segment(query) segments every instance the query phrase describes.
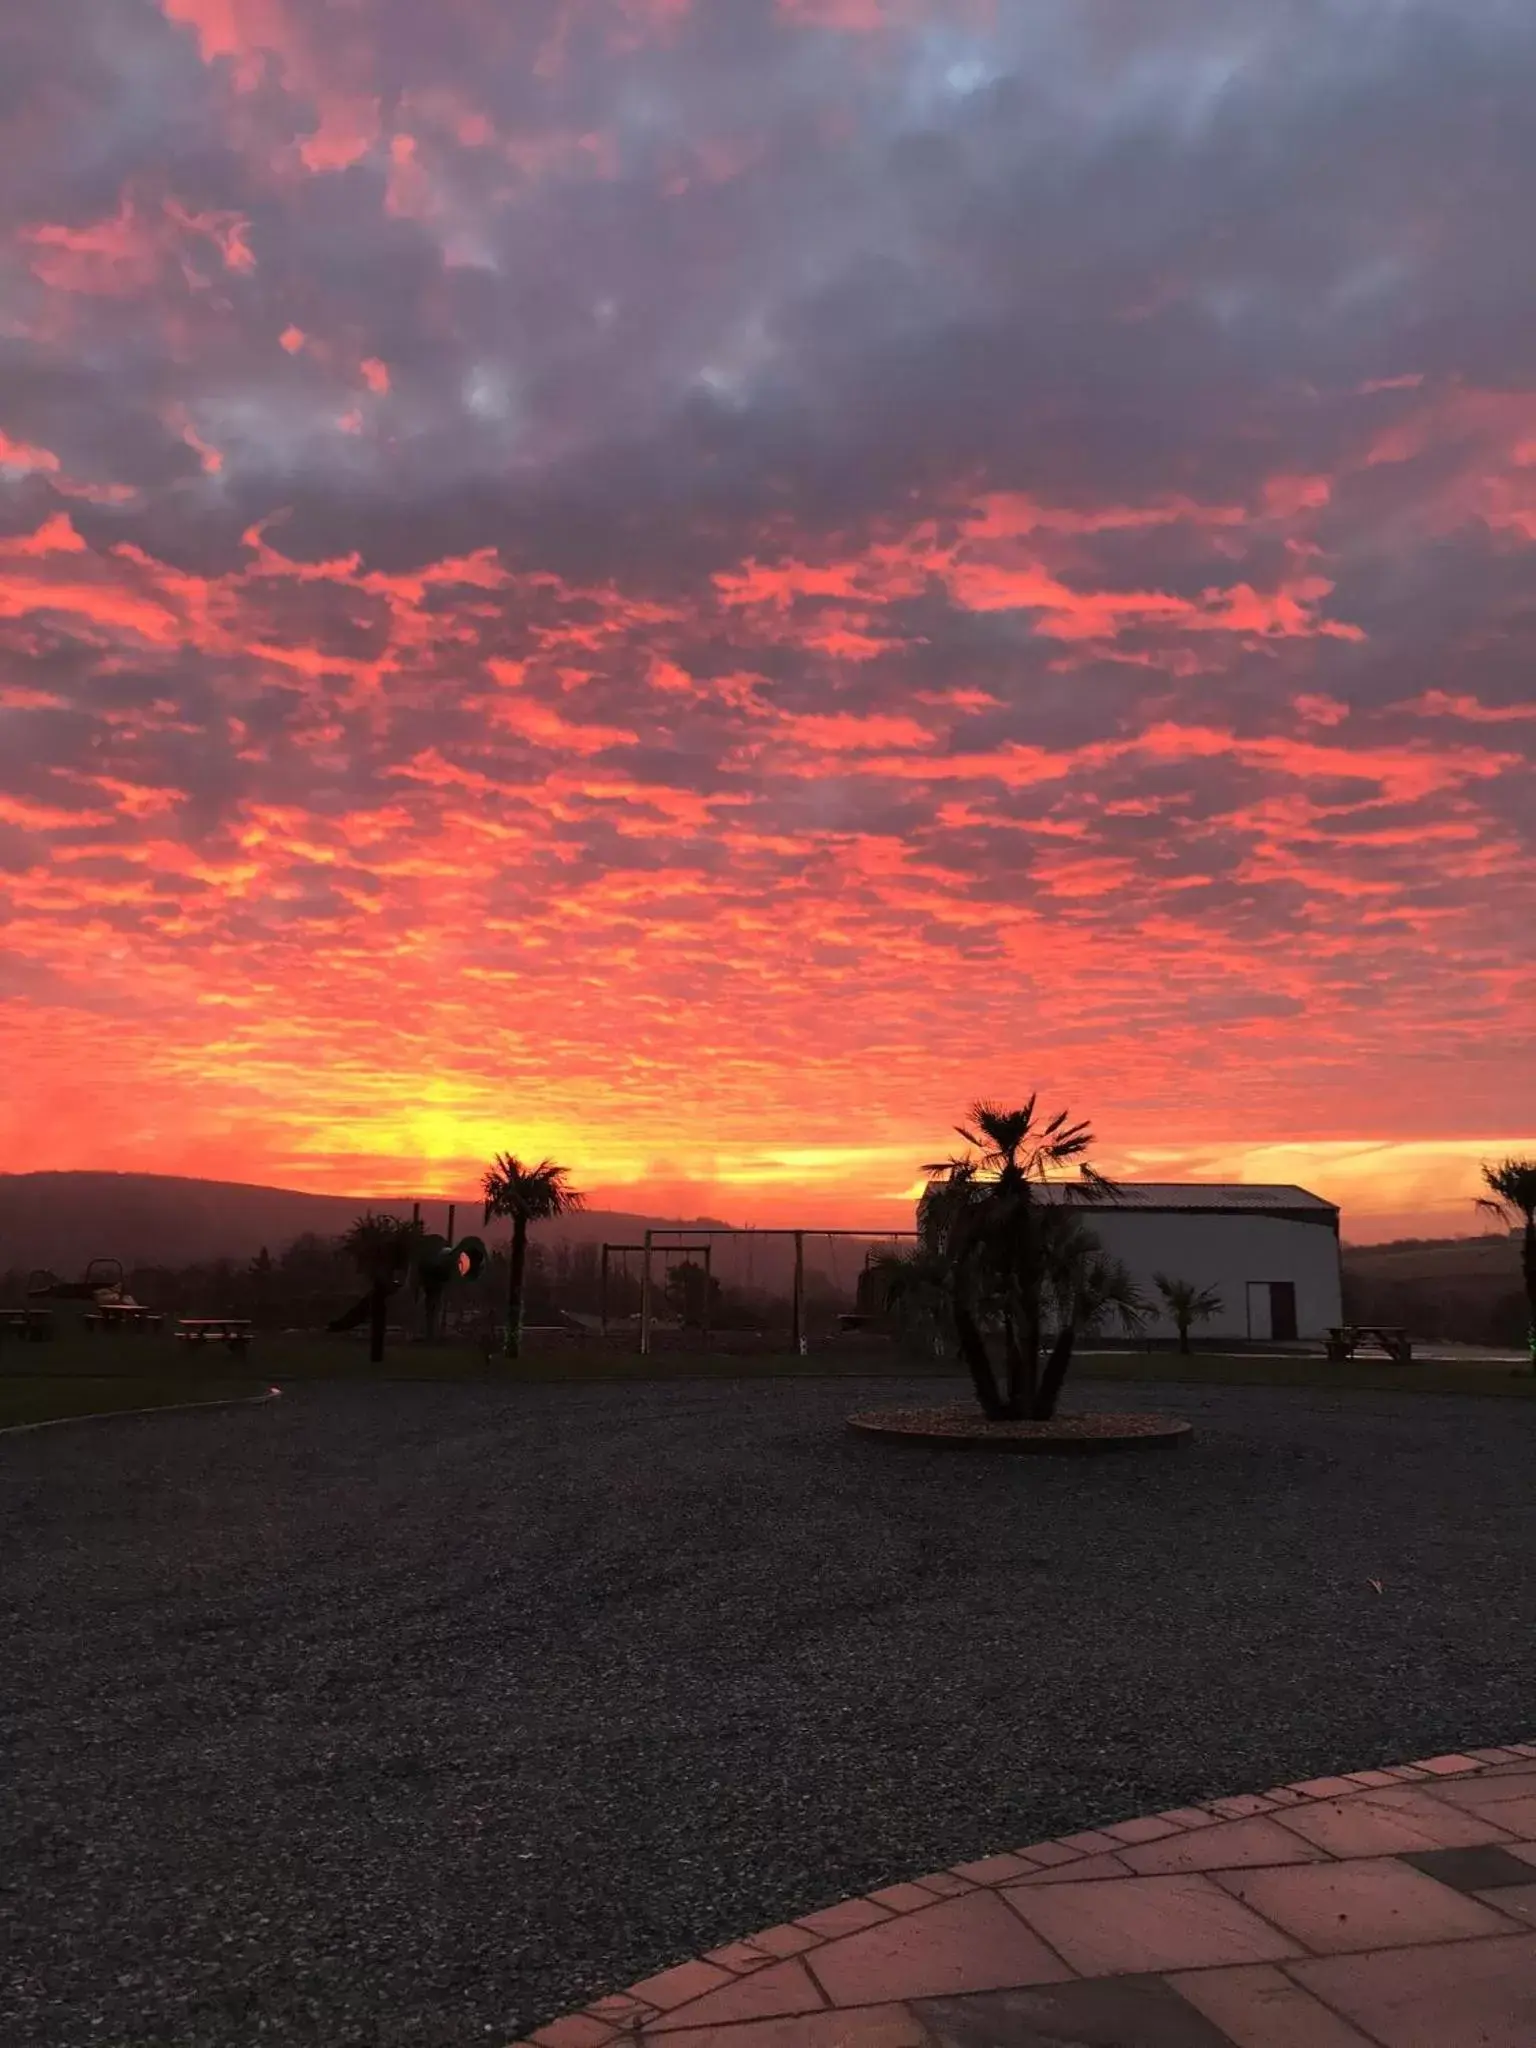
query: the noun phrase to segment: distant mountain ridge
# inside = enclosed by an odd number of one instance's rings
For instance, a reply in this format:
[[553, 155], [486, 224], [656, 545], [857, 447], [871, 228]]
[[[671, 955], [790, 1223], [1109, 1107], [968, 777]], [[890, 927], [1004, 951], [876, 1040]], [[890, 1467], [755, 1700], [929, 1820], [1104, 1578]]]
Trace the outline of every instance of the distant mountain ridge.
[[[412, 1199], [320, 1194], [258, 1185], [154, 1174], [68, 1171], [0, 1174], [0, 1271], [45, 1267], [68, 1278], [95, 1256], [116, 1258], [124, 1264], [182, 1265], [223, 1258], [247, 1260], [263, 1246], [275, 1255], [302, 1234], [336, 1237], [364, 1210], [410, 1217]], [[592, 1208], [536, 1232], [577, 1242], [638, 1240], [646, 1228], [708, 1227], [711, 1218], [680, 1219]], [[481, 1204], [471, 1196], [457, 1202], [456, 1235], [481, 1230]], [[422, 1197], [422, 1221], [432, 1231], [446, 1228], [447, 1202]]]

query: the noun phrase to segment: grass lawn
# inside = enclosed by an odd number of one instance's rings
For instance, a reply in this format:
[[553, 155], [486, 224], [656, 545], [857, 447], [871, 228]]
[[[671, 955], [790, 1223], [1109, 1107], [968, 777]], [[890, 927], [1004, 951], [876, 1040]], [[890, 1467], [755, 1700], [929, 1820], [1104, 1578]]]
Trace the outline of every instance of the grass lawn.
[[65, 1418], [199, 1401], [214, 1401], [250, 1395], [262, 1390], [250, 1381], [205, 1380], [171, 1373], [45, 1374], [35, 1372], [12, 1374], [0, 1372], [0, 1429]]
[[[390, 1343], [382, 1368], [369, 1365], [365, 1344], [320, 1336], [259, 1335], [244, 1360], [216, 1347], [191, 1360], [168, 1334], [87, 1336], [64, 1330], [50, 1344], [5, 1343], [0, 1349], [0, 1377], [7, 1386], [85, 1380], [100, 1388], [120, 1389], [125, 1379], [156, 1390], [141, 1403], [115, 1398], [101, 1406], [150, 1405], [151, 1400], [198, 1399], [206, 1385], [330, 1381], [472, 1381], [527, 1384], [786, 1379], [894, 1379], [927, 1369], [876, 1345], [816, 1348], [809, 1353], [660, 1351], [645, 1359], [621, 1349], [531, 1337], [522, 1360], [513, 1365], [468, 1344], [430, 1346], [401, 1340]], [[1329, 1390], [1536, 1397], [1536, 1377], [1521, 1363], [1422, 1361], [1404, 1367], [1370, 1356], [1337, 1365], [1315, 1355], [1151, 1352], [1126, 1351], [1080, 1355], [1068, 1384], [1068, 1407], [1072, 1382], [1096, 1380], [1141, 1385], [1269, 1386]], [[958, 1366], [949, 1375], [962, 1395], [969, 1381]], [[86, 1412], [66, 1385], [72, 1406], [47, 1412]]]

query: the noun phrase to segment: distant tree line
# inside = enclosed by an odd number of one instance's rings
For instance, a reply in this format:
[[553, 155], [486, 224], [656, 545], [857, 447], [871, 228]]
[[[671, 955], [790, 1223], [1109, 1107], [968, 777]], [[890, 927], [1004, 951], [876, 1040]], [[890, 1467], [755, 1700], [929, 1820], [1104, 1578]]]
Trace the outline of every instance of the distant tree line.
[[[249, 1260], [217, 1259], [184, 1264], [146, 1263], [124, 1267], [123, 1288], [134, 1300], [179, 1316], [243, 1316], [262, 1330], [320, 1330], [357, 1298], [365, 1285], [343, 1237], [306, 1233], [276, 1252], [261, 1246]], [[773, 1289], [723, 1286], [697, 1263], [657, 1251], [653, 1262], [653, 1310], [658, 1319], [721, 1331], [774, 1327], [787, 1319], [788, 1303]], [[599, 1245], [559, 1241], [528, 1244], [523, 1282], [524, 1319], [532, 1328], [554, 1324], [565, 1314], [596, 1319], [603, 1309]], [[510, 1276], [509, 1249], [505, 1243], [491, 1247], [488, 1262], [475, 1279], [457, 1281], [446, 1289], [441, 1313], [443, 1335], [493, 1342], [503, 1326]], [[639, 1315], [642, 1292], [638, 1256], [631, 1255], [627, 1268], [615, 1259], [608, 1279], [608, 1314], [614, 1325]], [[814, 1270], [807, 1275], [806, 1303], [824, 1305], [827, 1313], [849, 1304]], [[0, 1304], [19, 1305], [25, 1301], [30, 1274], [22, 1268], [0, 1272]], [[420, 1303], [403, 1288], [390, 1298], [391, 1325], [414, 1330]]]

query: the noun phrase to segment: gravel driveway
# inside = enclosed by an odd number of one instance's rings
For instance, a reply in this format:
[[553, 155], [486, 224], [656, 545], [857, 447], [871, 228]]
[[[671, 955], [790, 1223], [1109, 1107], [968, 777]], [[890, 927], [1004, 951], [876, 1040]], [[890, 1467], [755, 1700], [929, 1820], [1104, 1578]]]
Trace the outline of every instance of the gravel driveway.
[[[1536, 1716], [1536, 1403], [1267, 1391], [1158, 1389], [1154, 1402], [1197, 1423], [1185, 1449], [1092, 1461], [977, 1458], [855, 1440], [841, 1418], [872, 1394], [855, 1383], [755, 1383], [730, 1386], [308, 1388], [271, 1407], [89, 1425], [0, 1441], [0, 1702], [6, 1750], [0, 1946], [20, 1967], [0, 1996], [5, 2048], [231, 2048], [251, 2043], [494, 2048], [585, 1999], [739, 1934], [862, 1889], [1052, 1833], [1304, 1776], [1530, 1736]], [[881, 1399], [952, 1398], [951, 1383], [882, 1386]], [[1081, 1389], [1081, 1406], [1138, 1405], [1130, 1389]]]

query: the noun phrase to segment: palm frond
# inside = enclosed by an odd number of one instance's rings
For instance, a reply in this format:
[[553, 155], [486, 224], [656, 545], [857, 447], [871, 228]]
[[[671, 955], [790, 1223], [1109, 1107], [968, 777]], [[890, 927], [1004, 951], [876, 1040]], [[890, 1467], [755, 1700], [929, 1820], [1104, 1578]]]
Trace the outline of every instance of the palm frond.
[[586, 1197], [570, 1183], [569, 1169], [546, 1159], [529, 1166], [513, 1154], [498, 1154], [481, 1178], [485, 1223], [495, 1218], [520, 1218], [529, 1222], [546, 1220], [586, 1207]]
[[1536, 1219], [1536, 1160], [1511, 1157], [1492, 1165], [1484, 1163], [1481, 1168], [1482, 1179], [1489, 1192], [1488, 1196], [1476, 1198], [1476, 1207], [1507, 1222], [1519, 1220], [1529, 1223]]

